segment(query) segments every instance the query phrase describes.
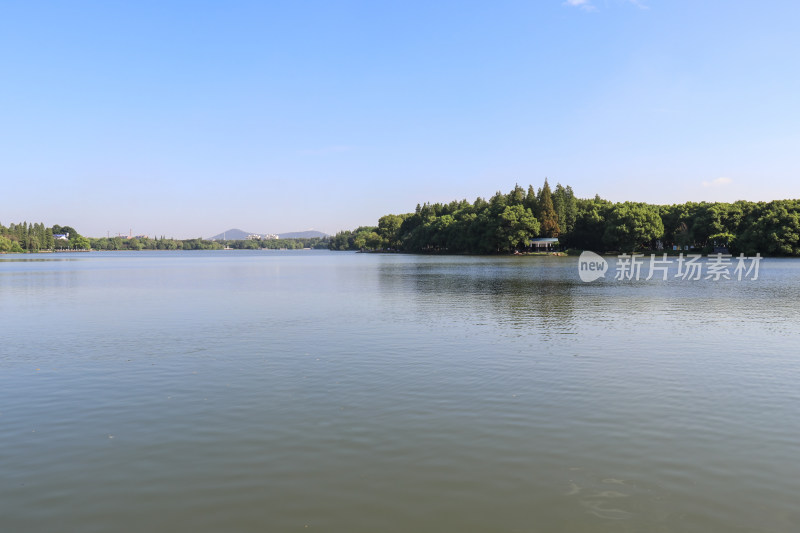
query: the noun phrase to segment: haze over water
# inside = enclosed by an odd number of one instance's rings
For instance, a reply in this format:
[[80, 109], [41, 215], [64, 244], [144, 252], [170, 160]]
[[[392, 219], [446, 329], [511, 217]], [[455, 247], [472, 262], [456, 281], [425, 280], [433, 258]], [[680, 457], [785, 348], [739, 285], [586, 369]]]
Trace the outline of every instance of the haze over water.
[[525, 532], [791, 532], [800, 521], [796, 495], [800, 493], [800, 359], [800, 260], [764, 259], [758, 281], [613, 281], [580, 282], [576, 258], [425, 256], [316, 252], [217, 252], [61, 254], [0, 257], [0, 525], [4, 531], [132, 531]]

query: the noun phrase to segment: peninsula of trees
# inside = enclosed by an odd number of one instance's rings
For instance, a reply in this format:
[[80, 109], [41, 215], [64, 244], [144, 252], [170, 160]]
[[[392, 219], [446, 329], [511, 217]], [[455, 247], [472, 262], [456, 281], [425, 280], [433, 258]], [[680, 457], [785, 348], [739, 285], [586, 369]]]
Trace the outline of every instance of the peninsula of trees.
[[590, 199], [576, 198], [571, 187], [558, 184], [552, 191], [547, 180], [537, 191], [531, 185], [526, 190], [517, 185], [507, 195], [497, 191], [488, 201], [480, 197], [470, 204], [467, 200], [418, 205], [413, 213], [382, 216], [375, 225], [337, 233], [330, 241], [331, 250], [380, 250], [485, 254], [507, 253], [528, 248], [531, 239], [538, 237], [557, 238], [562, 248], [603, 252], [687, 248], [705, 253], [712, 252], [715, 247], [726, 247], [733, 253], [791, 256], [800, 256], [800, 200], [780, 200], [769, 202], [700, 203], [690, 202], [674, 205], [656, 205], [633, 202], [612, 203], [597, 196]]
[[0, 252], [20, 253], [25, 252], [35, 252], [45, 250], [86, 249], [90, 248], [90, 242], [71, 227], [55, 225], [49, 228], [45, 227], [43, 223], [31, 223], [24, 222], [16, 224], [11, 224], [7, 227], [0, 223]]

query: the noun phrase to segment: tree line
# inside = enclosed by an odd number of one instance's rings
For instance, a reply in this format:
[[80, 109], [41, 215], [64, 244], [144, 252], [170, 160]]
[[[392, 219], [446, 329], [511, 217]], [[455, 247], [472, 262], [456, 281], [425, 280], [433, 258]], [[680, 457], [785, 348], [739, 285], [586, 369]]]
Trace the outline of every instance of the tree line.
[[162, 236], [158, 238], [139, 237], [127, 238], [119, 236], [113, 237], [90, 238], [82, 236], [73, 227], [56, 225], [48, 228], [42, 223], [31, 223], [24, 222], [16, 224], [12, 223], [7, 227], [0, 223], [0, 253], [17, 253], [64, 250], [215, 250], [227, 248], [240, 249], [292, 249], [315, 248], [328, 249], [329, 239], [317, 237], [312, 238], [256, 240], [236, 240], [214, 241], [199, 238], [180, 240]]
[[141, 237], [125, 238], [121, 237], [103, 238], [90, 238], [91, 248], [95, 250], [211, 250], [234, 249], [289, 249], [318, 248], [327, 249], [328, 241], [319, 237], [311, 238], [287, 239], [243, 240], [226, 240], [212, 241], [199, 238], [180, 240], [162, 237], [156, 238]]
[[[33, 223], [23, 222], [21, 223], [12, 223], [7, 227], [0, 223], [0, 252], [20, 253], [25, 252], [36, 252], [44, 250], [89, 249], [89, 241], [69, 226], [63, 226], [55, 225], [49, 228], [42, 223]], [[59, 235], [69, 235], [65, 238], [58, 238]]]
[[537, 191], [531, 185], [526, 190], [517, 185], [507, 194], [498, 192], [487, 201], [479, 197], [472, 204], [465, 200], [442, 203], [418, 205], [413, 213], [382, 216], [376, 226], [363, 226], [351, 231], [341, 231], [330, 239], [331, 250], [378, 250], [485, 254], [504, 253], [528, 249], [531, 238], [556, 237], [562, 249], [591, 250], [596, 252], [687, 249], [708, 253], [719, 247], [725, 247], [732, 253], [792, 256], [800, 256], [800, 200], [780, 200], [769, 202], [738, 201], [733, 203], [688, 202], [683, 204], [659, 205], [635, 202], [611, 202], [598, 196], [590, 199], [576, 198], [571, 187], [558, 184], [552, 191], [547, 180]]
[[91, 249], [103, 251], [132, 250], [136, 251], [143, 250], [201, 250], [222, 249], [223, 246], [215, 242], [198, 238], [194, 239], [179, 240], [162, 236], [158, 238], [138, 237], [129, 238], [127, 237], [116, 236], [112, 237], [89, 238]]

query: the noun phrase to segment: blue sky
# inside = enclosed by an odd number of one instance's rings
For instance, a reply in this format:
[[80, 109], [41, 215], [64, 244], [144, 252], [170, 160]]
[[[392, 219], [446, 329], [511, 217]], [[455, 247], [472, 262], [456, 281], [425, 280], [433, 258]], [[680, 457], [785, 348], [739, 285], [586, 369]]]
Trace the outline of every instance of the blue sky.
[[126, 233], [187, 237], [210, 236], [233, 227], [256, 232], [286, 232], [313, 228], [330, 233], [376, 223], [381, 214], [411, 212], [417, 203], [486, 197], [519, 184], [540, 186], [544, 179], [571, 185], [578, 196], [665, 203], [800, 198], [800, 31], [800, 4], [792, 1], [571, 0], [507, 1], [215, 1], [57, 2], [5, 1], [0, 4], [0, 221], [71, 225], [89, 236]]

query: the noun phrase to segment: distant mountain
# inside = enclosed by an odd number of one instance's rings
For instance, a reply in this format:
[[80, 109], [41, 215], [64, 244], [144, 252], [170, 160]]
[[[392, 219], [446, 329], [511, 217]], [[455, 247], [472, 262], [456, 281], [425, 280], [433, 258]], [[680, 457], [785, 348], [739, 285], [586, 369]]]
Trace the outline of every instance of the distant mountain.
[[[212, 237], [211, 240], [245, 240], [250, 235], [259, 235], [264, 236], [267, 234], [257, 234], [253, 232], [248, 232], [233, 228]], [[325, 233], [313, 230], [309, 230], [307, 231], [278, 234], [279, 238], [284, 239], [326, 237]]]
[[222, 233], [211, 237], [211, 240], [246, 240], [247, 236], [253, 234], [239, 229], [230, 229]]
[[278, 234], [279, 238], [283, 239], [304, 238], [327, 237], [328, 235], [322, 232], [314, 230], [307, 230], [309, 231], [296, 232], [292, 232], [288, 233]]

